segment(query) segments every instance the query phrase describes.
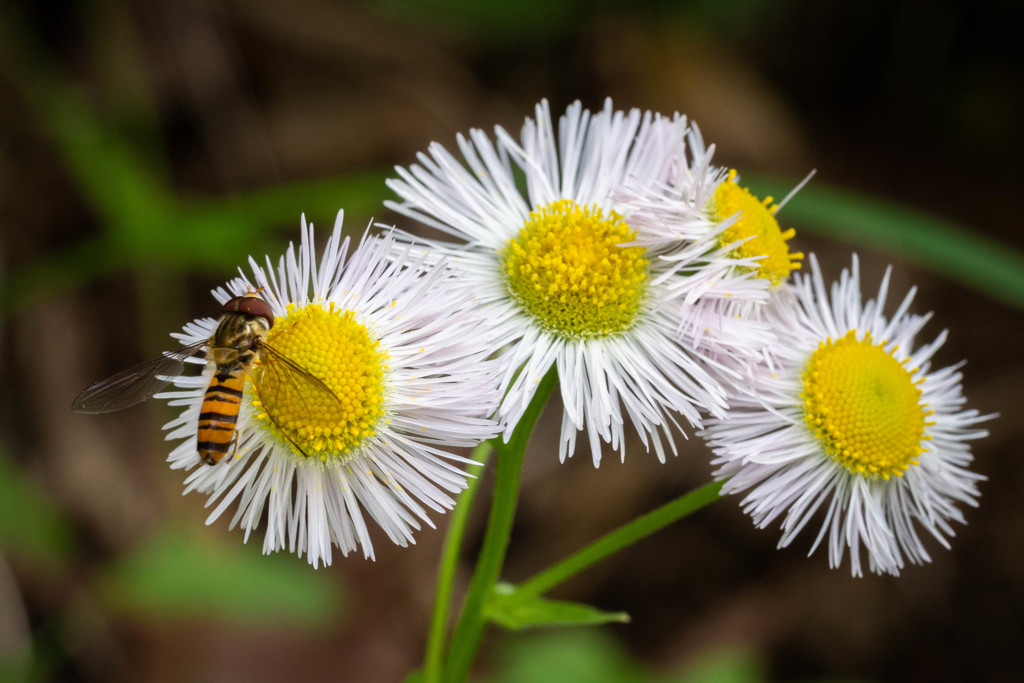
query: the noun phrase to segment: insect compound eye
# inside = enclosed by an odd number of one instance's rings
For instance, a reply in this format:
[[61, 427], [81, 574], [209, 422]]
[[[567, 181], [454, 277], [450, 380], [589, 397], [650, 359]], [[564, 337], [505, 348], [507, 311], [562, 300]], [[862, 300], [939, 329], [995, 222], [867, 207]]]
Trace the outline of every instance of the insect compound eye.
[[226, 313], [231, 312], [237, 312], [239, 309], [239, 304], [244, 297], [233, 297], [224, 304], [223, 307], [222, 312]]
[[270, 305], [266, 301], [253, 294], [237, 297], [237, 302], [234, 310], [250, 315], [264, 318], [268, 324], [268, 328], [273, 326], [274, 318]]

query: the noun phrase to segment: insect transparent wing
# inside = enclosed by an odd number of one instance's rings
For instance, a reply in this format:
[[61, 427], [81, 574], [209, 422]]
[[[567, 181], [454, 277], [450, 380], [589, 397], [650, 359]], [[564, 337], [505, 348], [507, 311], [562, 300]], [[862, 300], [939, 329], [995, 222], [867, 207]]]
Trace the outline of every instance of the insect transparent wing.
[[185, 360], [202, 350], [208, 341], [203, 341], [179, 349], [111, 376], [88, 387], [77, 396], [72, 405], [74, 411], [84, 413], [103, 413], [115, 411], [134, 405], [149, 398], [166, 386], [169, 382], [166, 376], [181, 374]]
[[259, 391], [280, 395], [286, 385], [291, 387], [308, 412], [312, 412], [312, 407], [319, 403], [341, 402], [339, 398], [324, 382], [268, 344], [262, 343], [261, 365], [252, 375], [254, 381], [258, 386]]

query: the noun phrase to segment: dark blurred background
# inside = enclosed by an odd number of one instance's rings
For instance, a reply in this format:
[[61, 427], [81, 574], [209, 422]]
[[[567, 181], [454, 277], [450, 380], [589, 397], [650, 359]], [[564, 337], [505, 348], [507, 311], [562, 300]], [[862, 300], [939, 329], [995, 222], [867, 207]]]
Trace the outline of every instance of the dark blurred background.
[[[763, 187], [790, 187], [813, 168], [819, 175], [779, 216], [797, 229], [796, 248], [818, 253], [830, 280], [859, 252], [869, 294], [891, 262], [896, 296], [917, 284], [916, 312], [936, 311], [927, 338], [950, 328], [938, 365], [967, 360], [963, 383], [970, 407], [1003, 414], [974, 448], [984, 495], [948, 551], [931, 542], [934, 563], [891, 577], [850, 578], [848, 566], [829, 571], [824, 552], [805, 558], [812, 534], [777, 552], [778, 528], [757, 532], [733, 499], [727, 499], [611, 558], [551, 594], [629, 613], [633, 623], [588, 631], [490, 632], [475, 671], [480, 680], [878, 680], [1019, 680], [1024, 674], [1023, 464], [1010, 446], [1021, 441], [1021, 299], [995, 286], [971, 287], [874, 225], [838, 230], [844, 207], [833, 206], [836, 221], [795, 218], [821, 188], [843, 187], [884, 213], [890, 201], [963, 229], [1011, 261], [1022, 246], [1019, 211], [1004, 202], [1020, 196], [1024, 85], [1011, 2], [908, 2], [558, 2], [476, 3], [469, 0], [387, 0], [383, 2], [157, 0], [153, 2], [32, 2], [0, 9], [0, 678], [73, 681], [399, 680], [421, 662], [443, 529], [421, 531], [413, 548], [398, 549], [377, 533], [375, 563], [352, 555], [316, 572], [295, 556], [261, 557], [258, 536], [245, 545], [226, 517], [204, 527], [203, 497], [181, 495], [183, 474], [166, 469], [161, 427], [174, 413], [157, 401], [113, 416], [72, 415], [70, 401], [86, 384], [158, 353], [186, 320], [216, 313], [209, 290], [232, 277], [248, 255], [281, 255], [303, 212], [324, 231], [342, 207], [352, 236], [375, 220], [411, 226], [382, 209], [385, 176], [435, 140], [452, 147], [457, 132], [500, 124], [515, 133], [541, 97], [558, 113], [571, 101], [687, 113], [717, 147], [716, 160]], [[610, 453], [597, 471], [586, 453], [557, 464], [557, 417], [548, 414], [527, 458], [520, 509], [504, 578], [519, 581], [623, 522], [709, 480], [709, 451], [695, 438], [664, 466], [632, 442], [624, 465]], [[486, 496], [474, 511], [468, 554], [478, 542]]]

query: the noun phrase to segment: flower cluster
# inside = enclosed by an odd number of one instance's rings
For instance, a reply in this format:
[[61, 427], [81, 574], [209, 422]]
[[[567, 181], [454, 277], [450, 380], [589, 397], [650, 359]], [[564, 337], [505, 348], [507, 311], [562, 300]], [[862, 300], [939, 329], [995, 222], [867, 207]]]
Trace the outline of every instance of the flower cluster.
[[[944, 545], [979, 494], [967, 442], [985, 435], [976, 425], [987, 418], [963, 407], [958, 367], [933, 370], [929, 362], [946, 335], [920, 347], [914, 341], [928, 317], [910, 313], [912, 293], [886, 318], [887, 274], [875, 298], [863, 302], [857, 262], [829, 289], [812, 255], [809, 276], [798, 274], [804, 255], [789, 248], [795, 232], [777, 221], [778, 204], [744, 189], [735, 170], [716, 166], [697, 126], [683, 117], [571, 105], [556, 122], [543, 101], [516, 136], [500, 127], [457, 136], [458, 155], [435, 143], [387, 183], [398, 198], [386, 204], [398, 214], [446, 233], [448, 240], [418, 238], [407, 232], [368, 233], [350, 255], [340, 217], [321, 257], [315, 255], [311, 225], [275, 266], [270, 259], [213, 293], [227, 312], [224, 319], [191, 322], [178, 337], [184, 345], [207, 346], [203, 375], [177, 374], [166, 397], [183, 412], [167, 426], [169, 439], [184, 439], [170, 454], [171, 467], [190, 469], [186, 489], [208, 494], [214, 520], [230, 507], [247, 537], [263, 521], [265, 552], [286, 548], [317, 563], [330, 563], [333, 548], [373, 555], [369, 517], [398, 545], [412, 543], [414, 531], [454, 503], [452, 495], [466, 486], [465, 458], [452, 450], [513, 433], [543, 376], [556, 369], [563, 407], [559, 458], [571, 457], [582, 432], [596, 467], [606, 445], [625, 459], [626, 423], [662, 463], [677, 450], [672, 436], [694, 430], [708, 440], [725, 493], [744, 493], [742, 505], [759, 527], [781, 518], [785, 547], [808, 525], [821, 524], [811, 550], [825, 541], [834, 567], [849, 549], [852, 573], [860, 575], [862, 550], [872, 571], [897, 574], [906, 562], [929, 561], [921, 531]], [[236, 302], [256, 293], [270, 308], [258, 340], [225, 350], [220, 336]], [[232, 430], [228, 456], [215, 466], [200, 465], [195, 435], [215, 441], [217, 428]], [[216, 400], [237, 406], [228, 426]]]

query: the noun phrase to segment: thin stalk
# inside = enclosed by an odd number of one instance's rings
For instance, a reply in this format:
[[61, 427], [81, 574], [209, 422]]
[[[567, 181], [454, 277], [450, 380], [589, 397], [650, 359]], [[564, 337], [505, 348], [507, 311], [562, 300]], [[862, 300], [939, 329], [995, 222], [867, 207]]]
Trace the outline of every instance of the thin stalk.
[[553, 368], [541, 381], [529, 406], [517, 425], [508, 443], [504, 444], [498, 439], [493, 441], [498, 454], [494, 495], [483, 543], [464, 603], [462, 611], [451, 640], [451, 644], [442, 679], [444, 681], [461, 682], [466, 680], [476, 655], [486, 624], [483, 612], [486, 600], [497, 582], [501, 572], [510, 537], [518, 495], [523, 457], [527, 443], [540, 413], [556, 383], [557, 375]]
[[528, 579], [517, 587], [516, 592], [533, 595], [540, 595], [612, 554], [627, 547], [719, 499], [722, 482], [711, 482], [667, 503], [603, 536], [584, 548], [558, 563]]
[[475, 476], [469, 480], [467, 487], [459, 496], [456, 506], [451, 516], [445, 540], [438, 572], [437, 585], [424, 665], [424, 683], [438, 683], [441, 679], [442, 664], [450, 610], [451, 597], [463, 541], [473, 501], [480, 482], [480, 474], [493, 452], [493, 445], [489, 442], [483, 442], [473, 451], [473, 459], [481, 464], [471, 467], [469, 472]]

